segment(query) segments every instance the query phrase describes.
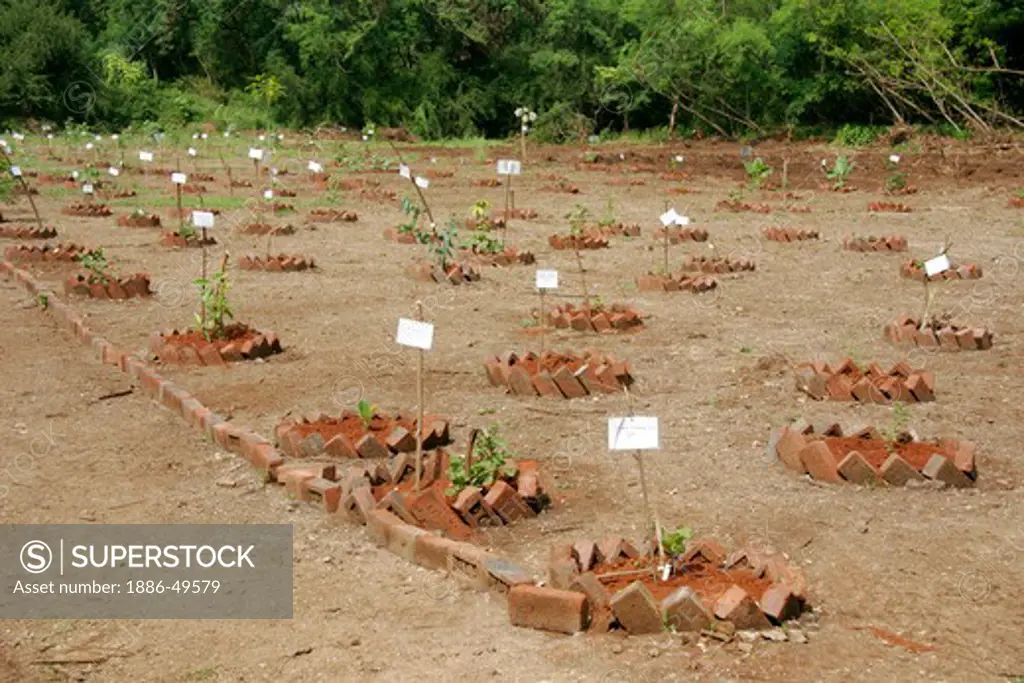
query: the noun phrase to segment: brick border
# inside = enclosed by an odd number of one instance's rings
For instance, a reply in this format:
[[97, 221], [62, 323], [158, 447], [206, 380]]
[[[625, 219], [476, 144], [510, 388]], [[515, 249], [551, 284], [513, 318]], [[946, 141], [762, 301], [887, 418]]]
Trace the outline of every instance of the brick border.
[[866, 369], [861, 369], [853, 360], [848, 358], [835, 368], [824, 362], [803, 363], [796, 366], [795, 377], [796, 388], [816, 400], [855, 401], [862, 403], [877, 403], [886, 404], [896, 401], [905, 403], [934, 401], [935, 379], [934, 371], [914, 370], [904, 362], [897, 363], [888, 372], [873, 362]]
[[744, 257], [737, 259], [731, 259], [727, 257], [718, 257], [696, 256], [690, 255], [685, 258], [680, 270], [684, 272], [700, 272], [710, 274], [716, 274], [740, 272], [753, 272], [756, 268], [755, 262], [751, 259]]
[[78, 255], [88, 251], [86, 247], [72, 243], [59, 243], [54, 246], [47, 244], [40, 247], [20, 244], [7, 247], [4, 252], [4, 256], [8, 261], [27, 262], [75, 262]]
[[407, 268], [407, 274], [417, 281], [433, 283], [441, 283], [445, 282], [456, 285], [478, 281], [481, 276], [479, 270], [470, 264], [451, 264], [447, 272], [443, 272], [438, 265], [425, 261], [420, 261], [410, 264]]
[[61, 209], [61, 214], [70, 216], [91, 218], [110, 217], [113, 213], [109, 206], [102, 204], [78, 203], [74, 203]]
[[705, 229], [697, 227], [685, 226], [670, 226], [667, 228], [663, 226], [657, 228], [653, 233], [653, 239], [658, 242], [664, 242], [667, 231], [669, 243], [673, 245], [688, 241], [699, 242], [706, 242], [709, 237], [709, 232]]
[[312, 269], [316, 267], [314, 259], [283, 254], [263, 256], [249, 254], [239, 259], [238, 266], [241, 270], [272, 272], [297, 272]]
[[[282, 451], [290, 458], [312, 458], [324, 455], [349, 459], [358, 458], [370, 459], [387, 457], [394, 453], [410, 453], [416, 451], [416, 418], [400, 411], [393, 416], [379, 413], [374, 415], [386, 417], [395, 427], [385, 436], [363, 426], [360, 416], [354, 411], [346, 409], [336, 418], [321, 414], [313, 419], [305, 417], [285, 417], [275, 428], [275, 439]], [[439, 415], [424, 415], [423, 448], [429, 450], [451, 443], [449, 423]], [[358, 437], [353, 440], [343, 434], [339, 434], [329, 439], [323, 437], [317, 426], [335, 426], [346, 420], [356, 421], [362, 429]], [[304, 437], [300, 435], [300, 431], [308, 432]]]
[[[160, 245], [175, 248], [198, 248], [202, 247], [204, 241], [199, 233], [193, 236], [185, 238], [176, 232], [162, 232], [159, 241]], [[216, 238], [208, 235], [205, 241], [206, 246], [212, 246], [217, 244]]]
[[470, 261], [479, 266], [486, 266], [505, 267], [513, 265], [530, 265], [536, 263], [536, 256], [531, 251], [520, 251], [514, 247], [506, 247], [502, 252], [495, 254], [476, 252], [469, 249], [461, 249], [457, 251], [461, 258]]
[[719, 282], [713, 277], [702, 275], [690, 276], [682, 274], [674, 275], [664, 275], [649, 273], [636, 279], [636, 284], [638, 291], [645, 292], [655, 291], [670, 292], [679, 291], [695, 293], [701, 293], [716, 289]]
[[168, 329], [150, 334], [150, 350], [161, 362], [203, 366], [226, 366], [228, 363], [266, 357], [282, 352], [283, 348], [276, 333], [269, 331], [261, 333], [253, 330], [257, 336], [244, 342], [218, 340], [195, 343], [184, 343], [166, 338], [190, 332], [191, 330]]
[[556, 234], [549, 236], [548, 241], [549, 246], [556, 250], [592, 250], [606, 248], [610, 245], [608, 237], [603, 235], [592, 233], [585, 233], [581, 236]]
[[[587, 305], [577, 307], [572, 304], [563, 304], [547, 310], [543, 312], [547, 324], [559, 329], [571, 329], [582, 332], [613, 333], [625, 331], [637, 331], [644, 327], [643, 317], [634, 307], [616, 303], [607, 306], [596, 312]], [[536, 310], [533, 317], [537, 317]]]
[[324, 209], [314, 209], [310, 211], [308, 218], [309, 222], [318, 223], [349, 222], [356, 222], [359, 218], [357, 212], [348, 210]]
[[[973, 263], [958, 265], [952, 265], [950, 269], [938, 274], [926, 277], [930, 281], [965, 279], [979, 279], [984, 275], [981, 266]], [[925, 270], [917, 261], [911, 260], [902, 264], [900, 270], [901, 277], [921, 281], [926, 279]]]
[[283, 226], [275, 226], [265, 223], [250, 223], [250, 224], [236, 228], [236, 233], [248, 235], [265, 235], [270, 234], [276, 236], [283, 236], [295, 234], [296, 230], [294, 226], [287, 224]]
[[844, 237], [842, 241], [843, 249], [860, 252], [902, 252], [908, 249], [907, 237], [893, 234], [880, 236], [871, 235], [866, 237], [853, 235]]
[[925, 349], [951, 351], [976, 350], [989, 350], [993, 343], [993, 332], [985, 327], [972, 328], [959, 326], [946, 322], [940, 325], [934, 324], [921, 330], [919, 320], [907, 316], [903, 316], [883, 326], [883, 337], [893, 344], [902, 347], [920, 347]]
[[629, 386], [633, 383], [632, 368], [628, 361], [619, 361], [609, 354], [605, 355], [588, 349], [581, 354], [571, 352], [562, 354], [547, 350], [540, 356], [528, 351], [521, 359], [513, 352], [509, 352], [500, 357], [494, 356], [484, 361], [484, 367], [489, 383], [493, 386], [505, 388], [509, 393], [519, 396], [549, 396], [569, 399], [611, 393], [619, 393], [624, 386]]
[[159, 215], [153, 214], [138, 215], [130, 214], [125, 216], [119, 216], [117, 220], [117, 224], [122, 227], [134, 227], [138, 228], [157, 227], [161, 227], [161, 219]]
[[899, 213], [909, 213], [913, 211], [912, 208], [904, 204], [896, 202], [877, 201], [869, 203], [868, 207], [868, 211], [874, 213], [878, 212]]
[[136, 297], [151, 297], [149, 274], [137, 273], [129, 277], [116, 278], [108, 277], [106, 283], [89, 283], [89, 276], [82, 273], [68, 275], [64, 282], [64, 292], [69, 295], [74, 294], [99, 299], [123, 300]]
[[56, 238], [58, 233], [56, 228], [47, 226], [42, 229], [21, 225], [14, 226], [4, 225], [0, 225], [0, 237], [16, 239], [49, 239]]
[[793, 228], [773, 227], [766, 227], [762, 229], [762, 236], [767, 240], [785, 243], [820, 239], [820, 232], [816, 230], [810, 230]]

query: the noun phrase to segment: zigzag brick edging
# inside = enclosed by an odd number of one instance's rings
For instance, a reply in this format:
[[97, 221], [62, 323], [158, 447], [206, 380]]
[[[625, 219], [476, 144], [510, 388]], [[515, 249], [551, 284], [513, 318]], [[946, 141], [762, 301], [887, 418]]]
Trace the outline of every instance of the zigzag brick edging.
[[37, 227], [32, 227], [21, 225], [9, 226], [11, 225], [0, 225], [0, 237], [19, 239], [51, 239], [57, 237], [57, 230], [52, 227], [45, 227], [41, 230]]
[[732, 259], [725, 257], [716, 257], [696, 256], [690, 255], [684, 261], [680, 270], [687, 272], [701, 272], [711, 274], [715, 274], [752, 271], [756, 269], [755, 262], [751, 259], [746, 258]]
[[358, 215], [355, 211], [328, 209], [313, 209], [308, 216], [311, 222], [323, 223], [332, 222], [353, 222], [358, 221]]
[[[0, 273], [13, 278], [30, 294], [46, 296], [47, 307], [81, 343], [91, 345], [98, 353], [101, 363], [114, 366], [137, 381], [144, 393], [174, 412], [221, 447], [246, 459], [271, 482], [280, 482], [277, 473], [287, 461], [265, 437], [229, 422], [206, 407], [186, 390], [166, 379], [145, 362], [115, 347], [86, 326], [83, 318], [58, 299], [26, 271], [4, 260], [0, 265]], [[492, 591], [505, 595], [516, 585], [532, 585], [533, 580], [512, 562], [486, 551], [476, 544], [447, 539], [406, 523], [383, 509], [371, 514], [367, 531], [376, 544], [408, 561], [428, 569], [442, 571], [459, 583], [480, 591]], [[330, 510], [331, 483], [324, 487], [324, 480], [309, 479], [302, 488], [300, 498], [321, 504], [325, 510]], [[318, 495], [325, 490], [329, 492], [326, 496]]]
[[666, 292], [681, 291], [695, 293], [700, 293], [715, 289], [719, 286], [717, 281], [714, 277], [700, 275], [696, 276], [690, 276], [682, 274], [668, 276], [649, 273], [648, 275], [637, 278], [636, 284], [639, 291], [662, 291]]
[[[982, 268], [976, 264], [953, 265], [945, 271], [926, 278], [930, 281], [964, 279], [979, 279], [983, 276]], [[922, 281], [926, 279], [924, 267], [920, 262], [912, 260], [906, 262], [901, 265], [900, 273], [902, 277]]]
[[[509, 208], [509, 218], [515, 220], [529, 220], [537, 218], [538, 214], [536, 210], [531, 208]], [[492, 222], [500, 220], [503, 225], [504, 219], [504, 209], [497, 209], [492, 211], [491, 216]]]
[[984, 327], [971, 328], [958, 326], [946, 321], [933, 321], [922, 329], [918, 320], [907, 316], [903, 316], [895, 321], [887, 324], [883, 328], [883, 335], [892, 344], [903, 347], [919, 347], [928, 349], [952, 351], [973, 350], [987, 350], [992, 347], [993, 339], [992, 331]]
[[478, 281], [480, 277], [480, 271], [470, 264], [450, 264], [447, 271], [442, 271], [440, 267], [435, 264], [423, 261], [408, 265], [407, 271], [410, 276], [419, 281], [438, 283], [447, 282], [454, 285]]
[[315, 268], [314, 258], [308, 258], [279, 254], [275, 256], [260, 256], [251, 254], [243, 257], [239, 260], [239, 268], [243, 270], [275, 272], [304, 271]]
[[641, 226], [637, 223], [630, 223], [626, 224], [620, 222], [608, 224], [603, 224], [596, 222], [583, 223], [583, 229], [585, 233], [606, 236], [618, 236], [635, 237], [640, 236], [642, 231]]
[[548, 242], [551, 247], [556, 250], [575, 249], [585, 250], [609, 248], [609, 241], [607, 237], [599, 234], [589, 233], [585, 233], [580, 236], [570, 234], [566, 235], [557, 234], [549, 236]]
[[923, 443], [914, 432], [904, 432], [889, 440], [885, 439], [871, 426], [858, 426], [845, 430], [839, 423], [822, 423], [814, 426], [802, 419], [774, 431], [767, 447], [769, 457], [776, 458], [789, 469], [829, 483], [850, 483], [869, 486], [877, 485], [904, 486], [909, 482], [931, 480], [956, 488], [973, 487], [977, 478], [974, 443], [949, 439]]
[[65, 215], [81, 217], [108, 217], [113, 214], [109, 206], [102, 204], [80, 203], [75, 203], [61, 208], [61, 213]]
[[663, 242], [667, 233], [669, 243], [673, 245], [686, 241], [703, 242], [707, 242], [710, 233], [704, 229], [696, 227], [682, 226], [669, 226], [668, 228], [664, 227], [660, 227], [655, 230], [653, 234], [654, 241]]
[[28, 262], [74, 262], [79, 255], [87, 251], [84, 246], [71, 243], [66, 244], [58, 244], [54, 246], [46, 245], [40, 247], [24, 245], [13, 245], [6, 248], [4, 254], [5, 258], [11, 261]]
[[488, 253], [476, 251], [469, 249], [462, 249], [458, 252], [460, 257], [473, 261], [476, 265], [501, 267], [519, 264], [524, 266], [536, 263], [536, 256], [531, 251], [520, 251], [514, 247], [506, 247], [501, 253]]
[[[324, 455], [348, 459], [361, 458], [370, 459], [387, 457], [393, 453], [407, 453], [416, 451], [416, 418], [400, 411], [394, 417], [377, 412], [367, 426], [356, 411], [346, 409], [336, 418], [321, 414], [313, 419], [285, 417], [275, 428], [276, 441], [287, 456], [294, 458], [312, 458]], [[430, 450], [451, 443], [449, 423], [438, 415], [424, 415], [422, 443], [424, 449]]]
[[870, 236], [865, 237], [855, 236], [850, 236], [844, 237], [842, 243], [844, 249], [853, 251], [864, 252], [899, 252], [906, 251], [908, 247], [907, 237], [898, 235]]
[[869, 212], [880, 212], [903, 213], [908, 213], [912, 212], [912, 208], [902, 203], [892, 202], [880, 201], [878, 202], [873, 202], [868, 205]]
[[164, 246], [179, 248], [198, 248], [204, 245], [209, 246], [217, 245], [217, 240], [210, 235], [204, 240], [199, 233], [186, 237], [181, 235], [176, 232], [163, 232], [160, 237], [159, 243]]
[[873, 362], [864, 371], [850, 358], [834, 368], [823, 362], [804, 363], [796, 367], [796, 388], [817, 400], [856, 401], [862, 403], [879, 403], [886, 404], [896, 401], [903, 403], [934, 401], [935, 377], [932, 371], [914, 370], [904, 362], [897, 363], [887, 372]]
[[254, 235], [265, 235], [270, 234], [274, 236], [282, 236], [295, 234], [296, 230], [293, 225], [275, 226], [265, 223], [252, 223], [236, 229], [239, 234]]
[[100, 299], [123, 300], [136, 297], [147, 297], [151, 295], [149, 275], [142, 273], [137, 273], [130, 277], [116, 278], [107, 278], [106, 283], [89, 283], [89, 276], [80, 273], [69, 275], [64, 282], [64, 288], [65, 294], [75, 294]]
[[762, 229], [762, 234], [766, 240], [788, 243], [799, 241], [812, 240], [816, 240], [820, 238], [820, 231], [791, 228], [773, 227], [766, 227]]
[[623, 387], [632, 385], [631, 364], [627, 361], [618, 361], [612, 356], [588, 350], [581, 354], [572, 353], [562, 354], [547, 350], [540, 356], [528, 351], [521, 359], [513, 352], [489, 358], [484, 363], [486, 374], [491, 385], [506, 388], [511, 394], [521, 396], [550, 396], [570, 399], [593, 395], [621, 392]]
[[[204, 339], [195, 340], [191, 339], [180, 340], [173, 337], [188, 335], [194, 331], [170, 329], [150, 335], [150, 349], [161, 362], [206, 366], [223, 366], [227, 363], [266, 357], [284, 351], [276, 333], [269, 331], [262, 333], [246, 328], [242, 332], [251, 332], [255, 335], [245, 340], [232, 339], [208, 341]], [[231, 326], [238, 330], [240, 326]]]
[[642, 315], [632, 307], [621, 304], [612, 304], [595, 312], [588, 304], [577, 308], [574, 304], [565, 304], [546, 311], [546, 323], [558, 329], [572, 329], [585, 332], [611, 333], [628, 330], [633, 330], [643, 327]]
[[161, 222], [160, 216], [153, 214], [145, 214], [141, 215], [133, 214], [118, 217], [117, 224], [123, 227], [161, 227]]

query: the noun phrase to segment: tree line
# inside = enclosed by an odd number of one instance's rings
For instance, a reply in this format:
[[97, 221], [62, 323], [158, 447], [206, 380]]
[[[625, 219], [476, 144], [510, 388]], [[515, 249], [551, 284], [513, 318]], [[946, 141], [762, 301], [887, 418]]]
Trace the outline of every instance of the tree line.
[[80, 122], [110, 128], [153, 122], [166, 126], [208, 121], [240, 128], [319, 125], [402, 126], [425, 139], [509, 135], [521, 126], [514, 109], [525, 105], [539, 113], [531, 134], [550, 141], [576, 139], [604, 131], [666, 130], [673, 133], [739, 136], [844, 125], [932, 124], [957, 135], [1024, 124], [1024, 3], [1013, 0], [343, 0], [0, 0], [0, 116], [10, 125], [26, 119]]

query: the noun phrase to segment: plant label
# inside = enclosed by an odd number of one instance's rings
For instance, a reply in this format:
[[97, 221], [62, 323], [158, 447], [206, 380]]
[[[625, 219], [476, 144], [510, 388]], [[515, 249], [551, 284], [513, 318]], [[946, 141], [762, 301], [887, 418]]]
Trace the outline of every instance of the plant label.
[[308, 170], [314, 173], [320, 173], [323, 169], [322, 165], [314, 161], [310, 161], [307, 166]]
[[93, 143], [89, 142], [91, 143], [87, 143], [85, 147], [88, 150], [92, 150], [94, 147]]
[[15, 140], [22, 141], [24, 140], [24, 135], [19, 133], [13, 133], [12, 136]]
[[92, 184], [91, 183], [87, 183], [83, 185], [82, 190], [84, 194], [92, 194], [94, 193], [94, 189]]
[[198, 156], [197, 155], [197, 150], [194, 148], [190, 147], [189, 149], [188, 147], [188, 155], [192, 157]]
[[536, 289], [558, 289], [558, 270], [536, 270]]
[[517, 175], [521, 174], [521, 162], [517, 160], [498, 160], [497, 165], [497, 175]]
[[632, 416], [634, 417], [608, 418], [608, 450], [651, 450], [660, 448], [658, 417], [651, 417]]
[[264, 191], [263, 195], [264, 199], [269, 200], [273, 199], [274, 196], [273, 191], [268, 189]]
[[432, 348], [434, 326], [430, 323], [410, 319], [400, 318], [398, 322], [398, 327], [396, 339], [397, 343], [404, 346], [428, 350]]
[[893, 164], [897, 164], [899, 163], [901, 159], [900, 155], [896, 154], [893, 154], [889, 156], [889, 161]]
[[214, 214], [212, 212], [200, 211], [192, 211], [192, 222], [195, 227], [200, 228], [213, 228], [215, 220]]
[[667, 581], [671, 574], [672, 566], [671, 564], [667, 564], [660, 567], [661, 573], [661, 581]]
[[926, 275], [930, 277], [950, 269], [951, 265], [948, 256], [944, 254], [940, 254], [940, 255], [925, 262], [924, 265]]
[[414, 181], [417, 187], [422, 188], [420, 189], [425, 189], [429, 187], [429, 181], [425, 178], [417, 176]]
[[146, 162], [152, 162], [154, 157], [152, 152], [144, 151], [139, 151], [139, 160]]
[[681, 218], [680, 216], [673, 207], [659, 217], [663, 225], [667, 227], [667, 226], [671, 225]]
[[119, 176], [120, 172], [119, 168], [114, 167], [110, 167], [109, 169], [108, 167], [108, 174], [111, 176], [115, 177]]
[[11, 166], [10, 171], [13, 177], [22, 177], [22, 171], [20, 166], [16, 166]]
[[404, 164], [399, 164], [399, 173], [400, 177], [407, 179], [411, 179], [411, 172], [410, 167]]
[[265, 135], [260, 135], [258, 136], [258, 140], [262, 142], [263, 140], [264, 142], [266, 138]]
[[675, 224], [681, 226], [686, 226], [690, 224], [690, 219], [688, 216], [677, 214], [675, 221]]
[[263, 160], [263, 150], [258, 148], [250, 148], [248, 154], [248, 158], [252, 160]]
[[187, 178], [186, 174], [182, 173], [171, 173], [171, 182], [175, 184], [182, 185], [187, 182]]
[[204, 140], [208, 139], [208, 134], [206, 133], [202, 133], [200, 137]]
[[73, 171], [71, 175], [72, 175], [72, 178], [77, 180], [79, 176], [79, 172], [77, 171]]

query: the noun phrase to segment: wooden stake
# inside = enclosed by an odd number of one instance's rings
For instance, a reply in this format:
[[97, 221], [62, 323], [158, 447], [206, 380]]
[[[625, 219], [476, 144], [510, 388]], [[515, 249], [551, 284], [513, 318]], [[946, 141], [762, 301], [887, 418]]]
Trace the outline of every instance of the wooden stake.
[[511, 173], [506, 175], [505, 192], [505, 201], [503, 233], [502, 242], [503, 247], [507, 241], [507, 231], [510, 219], [510, 201], [511, 179]]
[[540, 334], [540, 354], [543, 355], [544, 351], [545, 341], [544, 337], [545, 335], [546, 327], [545, 288], [539, 288], [540, 308], [539, 316]]
[[[422, 474], [423, 436], [424, 394], [423, 378], [424, 354], [423, 349], [418, 349], [417, 370], [417, 414], [416, 437], [416, 463], [414, 488], [416, 492], [420, 491]], [[421, 301], [416, 301], [417, 311], [416, 320], [423, 321], [423, 306]]]
[[[656, 509], [650, 499], [645, 473], [643, 454], [641, 450], [637, 450], [634, 454], [638, 466], [645, 514], [649, 523], [653, 521], [656, 537], [659, 560], [659, 565], [664, 565], [664, 552], [660, 519]], [[627, 399], [630, 417], [635, 416], [632, 396], [629, 391], [628, 386], [623, 386]]]
[[465, 459], [465, 473], [468, 478], [473, 462], [473, 457], [475, 442], [480, 432], [481, 431], [475, 428], [470, 431], [469, 442]]
[[[589, 306], [590, 301], [589, 298], [589, 289], [587, 285], [581, 254], [578, 248], [574, 250], [580, 274], [583, 291], [583, 303]], [[580, 238], [583, 237], [581, 233]]]
[[181, 184], [177, 183], [174, 183], [176, 190], [176, 202], [179, 219], [179, 234], [184, 233], [184, 217], [182, 203], [182, 197]]
[[[43, 230], [43, 224], [35, 202], [32, 196], [30, 189], [22, 175], [15, 176], [20, 184], [26, 197], [27, 197], [36, 219], [37, 225], [40, 232]], [[2, 152], [7, 164], [9, 171], [12, 164], [6, 148], [0, 146], [0, 152]]]
[[[422, 203], [430, 221], [432, 230], [436, 228], [436, 224], [428, 203], [420, 188], [415, 181], [415, 177], [410, 168], [410, 173], [409, 180], [413, 186]], [[392, 141], [388, 140], [388, 142], [398, 158], [400, 164], [408, 166], [404, 161], [399, 151]]]

